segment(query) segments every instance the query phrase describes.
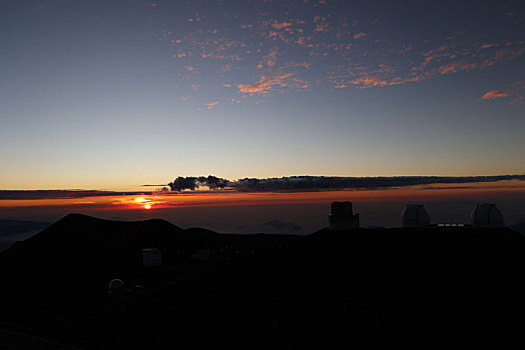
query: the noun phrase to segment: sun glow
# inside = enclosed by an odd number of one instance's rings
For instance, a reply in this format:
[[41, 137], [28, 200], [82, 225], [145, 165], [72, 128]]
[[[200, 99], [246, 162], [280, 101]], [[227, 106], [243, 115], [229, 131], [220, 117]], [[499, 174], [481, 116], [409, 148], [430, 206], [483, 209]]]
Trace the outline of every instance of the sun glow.
[[144, 197], [137, 197], [127, 202], [131, 204], [137, 204], [144, 208], [144, 209], [148, 210], [152, 208], [152, 204], [154, 204], [152, 200], [148, 198]]

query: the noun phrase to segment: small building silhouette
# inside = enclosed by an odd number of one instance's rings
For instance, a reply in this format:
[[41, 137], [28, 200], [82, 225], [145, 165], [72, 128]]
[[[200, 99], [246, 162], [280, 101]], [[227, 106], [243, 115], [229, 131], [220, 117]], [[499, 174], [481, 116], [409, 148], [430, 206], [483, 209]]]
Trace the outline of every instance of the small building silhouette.
[[157, 266], [161, 266], [162, 264], [162, 255], [160, 249], [156, 248], [144, 248], [146, 249], [142, 249], [143, 265], [144, 266], [148, 267]]
[[488, 226], [495, 227], [502, 226], [504, 222], [503, 216], [500, 210], [496, 206], [495, 204], [487, 203], [477, 204], [471, 213], [471, 218], [473, 226]]
[[408, 204], [402, 212], [401, 217], [401, 222], [403, 227], [421, 227], [430, 224], [430, 217], [427, 211], [422, 204]]
[[212, 253], [210, 249], [200, 249], [202, 250], [198, 250], [192, 254], [190, 258], [193, 260], [202, 261], [207, 261], [212, 259]]
[[359, 214], [353, 214], [352, 205], [351, 201], [334, 201], [331, 205], [331, 213], [329, 216], [329, 228], [332, 230], [343, 230], [354, 229], [359, 228]]

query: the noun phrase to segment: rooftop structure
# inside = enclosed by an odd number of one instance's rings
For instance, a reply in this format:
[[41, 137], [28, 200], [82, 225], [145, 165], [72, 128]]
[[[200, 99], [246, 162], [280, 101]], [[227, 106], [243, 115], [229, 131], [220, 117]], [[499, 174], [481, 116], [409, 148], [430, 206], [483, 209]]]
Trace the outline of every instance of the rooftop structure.
[[162, 266], [162, 254], [159, 248], [146, 248], [142, 250], [143, 262], [143, 266], [151, 267], [152, 266]]
[[329, 228], [332, 230], [345, 230], [359, 228], [359, 214], [353, 214], [352, 205], [351, 201], [334, 201], [331, 205], [331, 213], [329, 216]]

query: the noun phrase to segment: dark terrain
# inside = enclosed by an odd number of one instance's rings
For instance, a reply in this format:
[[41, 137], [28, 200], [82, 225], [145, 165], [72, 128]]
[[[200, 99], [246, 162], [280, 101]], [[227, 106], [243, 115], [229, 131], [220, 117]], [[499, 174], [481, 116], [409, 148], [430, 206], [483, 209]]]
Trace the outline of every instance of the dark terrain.
[[[360, 229], [348, 231], [321, 230], [307, 236], [257, 234], [253, 235], [220, 234], [197, 228], [183, 230], [163, 220], [132, 222], [108, 221], [72, 213], [33, 237], [16, 244], [0, 255], [2, 309], [1, 318], [0, 347], [10, 349], [43, 348], [119, 349], [141, 347], [148, 349], [173, 348], [188, 340], [196, 348], [214, 346], [274, 349], [300, 348], [308, 345], [329, 348], [366, 342], [367, 347], [397, 343], [407, 344], [421, 338], [420, 347], [449, 343], [459, 335], [467, 344], [502, 344], [521, 331], [518, 327], [525, 311], [523, 283], [525, 262], [525, 237], [507, 228], [439, 227], [383, 229]], [[160, 248], [163, 266], [143, 267], [142, 248]], [[123, 279], [127, 287], [118, 293], [108, 293], [108, 283], [115, 278]]]

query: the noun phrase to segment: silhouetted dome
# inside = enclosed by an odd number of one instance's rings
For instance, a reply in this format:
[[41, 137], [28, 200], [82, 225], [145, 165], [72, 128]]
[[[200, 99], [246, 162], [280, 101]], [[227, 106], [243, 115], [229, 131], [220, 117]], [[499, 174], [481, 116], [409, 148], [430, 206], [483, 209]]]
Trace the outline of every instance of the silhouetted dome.
[[472, 224], [476, 226], [502, 226], [504, 222], [503, 216], [500, 210], [494, 205], [496, 204], [484, 203], [482, 204], [477, 204], [471, 213]]
[[428, 225], [430, 222], [430, 218], [428, 213], [422, 204], [408, 204], [401, 214], [401, 221], [403, 227], [416, 227]]
[[125, 286], [124, 282], [120, 279], [112, 279], [109, 284], [109, 292], [112, 293], [121, 293], [124, 291], [125, 287]]

